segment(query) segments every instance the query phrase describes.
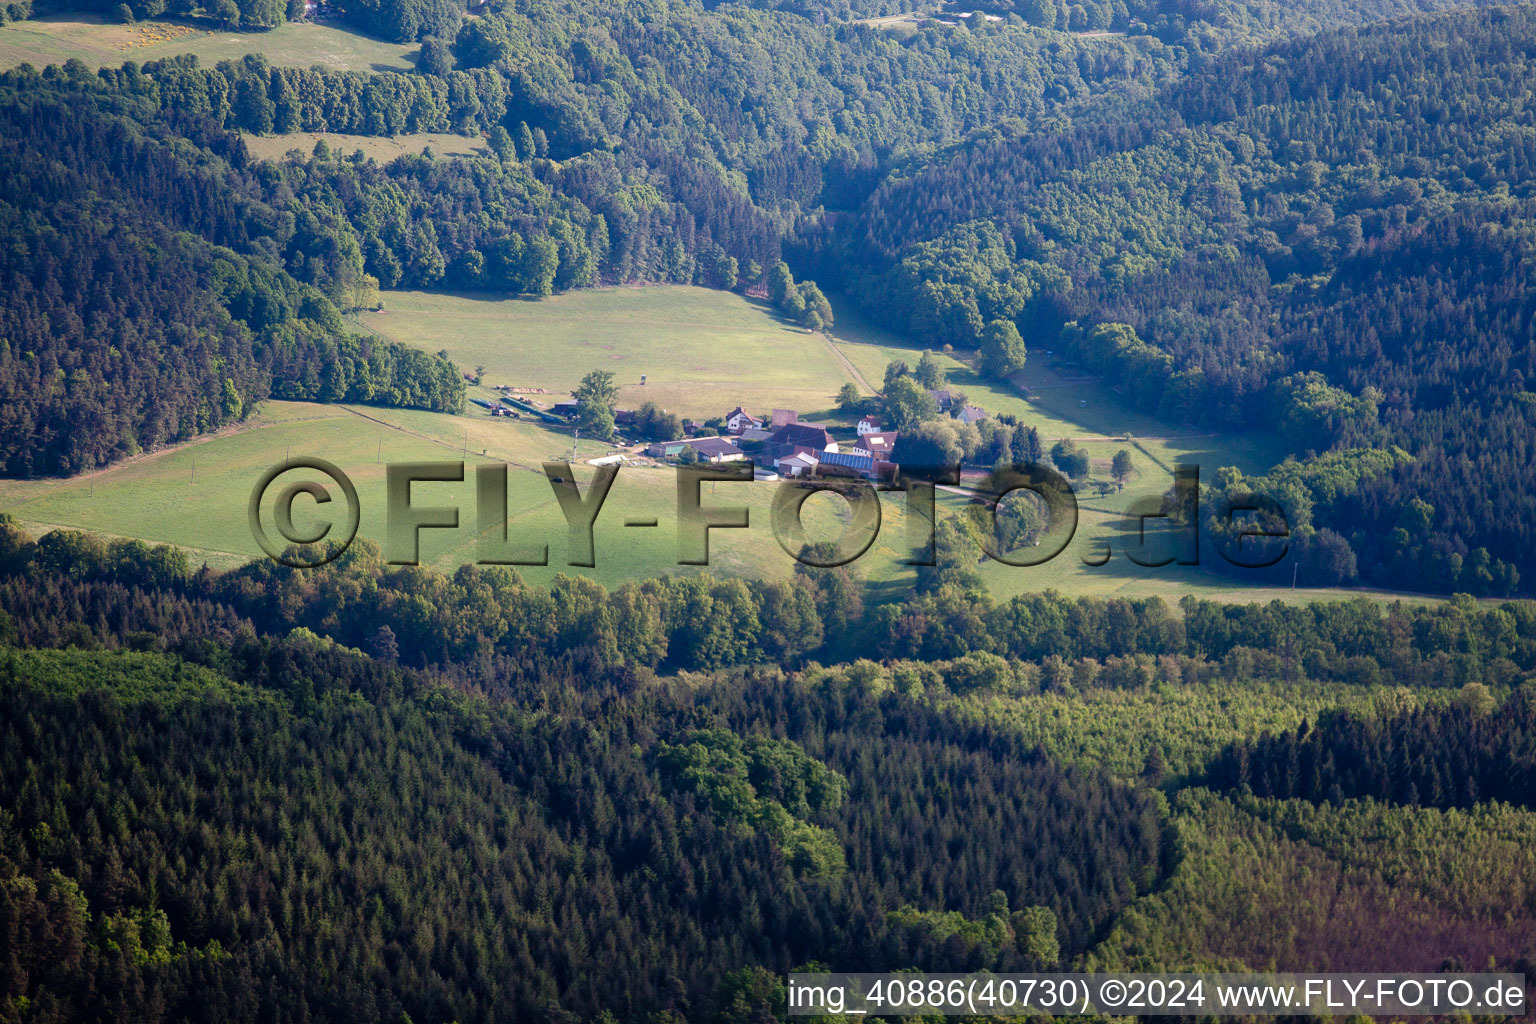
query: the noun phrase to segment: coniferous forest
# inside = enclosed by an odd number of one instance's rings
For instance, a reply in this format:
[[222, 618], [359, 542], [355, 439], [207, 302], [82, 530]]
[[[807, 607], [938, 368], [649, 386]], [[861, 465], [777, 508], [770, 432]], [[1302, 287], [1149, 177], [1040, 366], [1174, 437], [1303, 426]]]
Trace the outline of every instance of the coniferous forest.
[[[1522, 600], [1493, 606], [1253, 605], [1027, 597], [994, 606], [956, 581], [897, 605], [851, 610], [842, 570], [808, 570], [786, 585], [687, 576], [609, 590], [576, 577], [533, 589], [508, 570], [462, 570], [453, 577], [384, 565], [364, 541], [320, 571], [259, 564], [222, 575], [194, 569], [176, 550], [57, 531], [36, 542], [5, 522], [0, 567], [0, 674], [5, 706], [0, 828], [0, 915], [7, 1013], [20, 1020], [350, 1019], [766, 1020], [783, 1011], [782, 973], [805, 964], [882, 964], [951, 971], [1234, 964], [1265, 952], [1295, 966], [1437, 970], [1452, 962], [1526, 970], [1536, 946], [1536, 867], [1530, 860], [1536, 607]], [[923, 618], [951, 634], [944, 644], [866, 638]], [[1371, 902], [1398, 890], [1418, 930], [1405, 942]], [[1285, 942], [1217, 922], [1285, 910]], [[1453, 873], [1396, 884], [1391, 863], [1410, 852]], [[1311, 898], [1313, 918], [1289, 920]]]
[[[1288, 515], [1292, 558], [1260, 576], [1262, 599], [1221, 586], [1178, 597], [987, 590], [979, 531], [955, 516], [907, 586], [807, 564], [768, 579], [710, 570], [605, 585], [578, 574], [537, 585], [506, 566], [395, 566], [366, 538], [316, 570], [261, 560], [214, 569], [177, 548], [0, 517], [0, 1024], [105, 1021], [719, 1023], [784, 1021], [788, 971], [1536, 971], [1536, 99], [1536, 5], [1475, 0], [1000, 0], [922, 5], [895, 0], [334, 0], [20, 0], [0, 6], [0, 24], [159, 20], [253, 42], [249, 56], [6, 65], [0, 86], [0, 486], [69, 478], [241, 426], [273, 399], [461, 414], [482, 372], [362, 327], [395, 288], [538, 302], [587, 288], [672, 284], [743, 293], [797, 333], [832, 329], [835, 304], [928, 352], [834, 401], [901, 431], [895, 452], [993, 467], [1048, 462], [1077, 479], [1092, 468], [1078, 443], [1004, 416], [962, 434], [939, 414], [939, 351], [1003, 390], [1045, 362], [1176, 430], [1261, 437], [1287, 456], [1257, 472], [1210, 466], [1198, 505], [1167, 494], [1164, 513], [1238, 544], [1230, 504], [1271, 499]], [[410, 63], [355, 71], [261, 56], [263, 33], [313, 21], [409, 49]], [[460, 136], [477, 146], [452, 157], [420, 147], [386, 160], [321, 140], [263, 158], [254, 140], [298, 136]], [[1023, 547], [1041, 532], [1036, 515], [1015, 509], [992, 537]], [[642, 433], [670, 441], [683, 424], [652, 403]], [[1294, 587], [1370, 587], [1300, 602]]]

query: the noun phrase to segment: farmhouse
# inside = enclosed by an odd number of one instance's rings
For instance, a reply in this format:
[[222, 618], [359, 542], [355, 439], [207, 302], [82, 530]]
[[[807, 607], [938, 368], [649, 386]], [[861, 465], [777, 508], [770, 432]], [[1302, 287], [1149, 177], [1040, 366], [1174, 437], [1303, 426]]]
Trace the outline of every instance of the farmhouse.
[[940, 412], [946, 413], [950, 412], [955, 403], [954, 396], [952, 392], [946, 389], [939, 389], [937, 390], [929, 390], [928, 393], [934, 400]]
[[724, 420], [726, 428], [733, 435], [740, 435], [750, 428], [760, 428], [763, 424], [759, 418], [753, 416], [741, 407], [739, 406], [726, 415]]
[[980, 407], [972, 405], [966, 405], [954, 413], [954, 418], [965, 424], [974, 424], [988, 417], [986, 410]]
[[876, 433], [862, 436], [854, 451], [863, 451], [878, 459], [888, 459], [894, 448], [899, 433], [894, 432]]
[[868, 435], [880, 433], [882, 428], [882, 420], [877, 416], [867, 415], [860, 418], [857, 424], [857, 434], [862, 438]]

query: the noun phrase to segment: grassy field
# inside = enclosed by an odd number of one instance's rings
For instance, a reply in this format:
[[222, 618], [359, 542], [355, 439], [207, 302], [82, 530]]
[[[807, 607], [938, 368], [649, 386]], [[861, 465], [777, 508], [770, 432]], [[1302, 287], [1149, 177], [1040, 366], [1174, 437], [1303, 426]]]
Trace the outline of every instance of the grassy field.
[[375, 137], [337, 133], [300, 132], [263, 136], [241, 133], [249, 151], [255, 157], [266, 159], [281, 159], [294, 149], [306, 157], [311, 154], [317, 141], [324, 139], [333, 152], [349, 155], [357, 150], [383, 164], [407, 153], [418, 154], [429, 148], [438, 156], [470, 155], [483, 152], [487, 149], [485, 139], [442, 133], [410, 133], [392, 137]]
[[409, 70], [416, 45], [390, 43], [332, 26], [291, 22], [267, 31], [251, 32], [214, 31], [199, 24], [150, 20], [130, 25], [108, 23], [90, 14], [63, 14], [21, 21], [0, 27], [0, 67], [10, 68], [25, 62], [40, 67], [76, 58], [93, 68], [116, 66], [130, 60], [141, 63], [191, 52], [207, 65], [249, 54], [262, 54], [274, 65], [308, 67], [315, 64], [338, 70]]
[[[843, 359], [877, 385], [890, 358], [917, 359], [917, 351], [840, 310], [835, 341], [788, 327], [761, 306], [735, 295], [692, 287], [584, 291], [537, 302], [406, 292], [387, 295], [387, 310], [362, 319], [373, 330], [429, 350], [444, 348], [466, 369], [484, 363], [487, 382], [547, 388], [556, 400], [592, 368], [612, 368], [621, 384], [620, 405], [635, 407], [648, 398], [688, 417], [720, 416], [739, 402], [755, 410], [785, 407], [847, 425], [826, 407], [839, 386], [852, 377]], [[412, 411], [270, 402], [242, 428], [66, 481], [0, 481], [0, 507], [38, 532], [62, 526], [180, 545], [216, 567], [231, 567], [260, 554], [246, 520], [250, 490], [265, 469], [291, 456], [316, 455], [334, 462], [356, 482], [362, 506], [362, 536], [382, 540], [384, 462], [456, 460], [509, 463], [510, 538], [549, 543], [552, 566], [520, 570], [537, 582], [567, 570], [565, 523], [539, 463], [570, 459], [573, 445], [566, 431], [472, 412], [457, 416]], [[1363, 593], [1254, 586], [1199, 566], [1145, 567], [1126, 556], [1141, 528], [1132, 507], [1159, 498], [1170, 486], [1174, 463], [1196, 463], [1207, 480], [1220, 464], [1260, 470], [1280, 458], [1272, 444], [1253, 436], [1217, 436], [1161, 422], [1127, 405], [1095, 383], [1050, 371], [1038, 352], [1019, 379], [1029, 395], [980, 380], [964, 363], [945, 357], [953, 385], [993, 412], [1013, 412], [1047, 438], [1076, 437], [1092, 456], [1091, 480], [1078, 488], [1078, 520], [1069, 545], [1051, 561], [1030, 568], [983, 561], [978, 570], [996, 597], [1053, 589], [1072, 594], [1178, 599], [1188, 593], [1219, 600], [1330, 599]], [[669, 468], [631, 465], [622, 469], [597, 524], [597, 568], [578, 570], [607, 584], [676, 571], [676, 474]], [[713, 532], [711, 571], [749, 576], [787, 575], [795, 564], [774, 537], [768, 515], [777, 484], [706, 484], [705, 505], [747, 506], [752, 528]], [[472, 468], [463, 483], [419, 485], [417, 503], [460, 507], [459, 529], [423, 533], [422, 562], [446, 570], [477, 560], [478, 532]], [[904, 497], [897, 492], [882, 497], [882, 526], [858, 567], [880, 598], [904, 595], [913, 581]], [[847, 516], [842, 500], [823, 494], [806, 504], [809, 539], [836, 539]], [[1099, 493], [1113, 455], [1122, 448], [1131, 454], [1133, 471], [1124, 489]], [[941, 515], [959, 515], [968, 498], [947, 492], [940, 500]], [[613, 451], [608, 446], [583, 440], [576, 461]], [[626, 527], [630, 518], [657, 520], [656, 527]], [[300, 502], [298, 518], [316, 514]], [[1146, 532], [1155, 544], [1156, 520]]]
[[[571, 438], [532, 424], [473, 415], [455, 416], [412, 411], [270, 402], [245, 427], [69, 480], [0, 481], [0, 506], [37, 534], [61, 526], [178, 545], [215, 568], [229, 568], [261, 554], [248, 526], [247, 505], [252, 488], [266, 468], [300, 456], [318, 456], [334, 463], [356, 483], [362, 513], [360, 535], [383, 542], [385, 463], [415, 461], [465, 461], [465, 482], [420, 484], [412, 490], [416, 504], [460, 507], [460, 528], [422, 532], [422, 562], [446, 571], [476, 559], [480, 525], [475, 508], [474, 465], [501, 460], [509, 464], [509, 539], [549, 544], [550, 567], [520, 569], [530, 580], [547, 581], [568, 568], [565, 522], [539, 463], [570, 458]], [[676, 563], [676, 475], [671, 469], [635, 467], [621, 469], [597, 522], [595, 570], [579, 570], [608, 584], [680, 570]], [[704, 484], [703, 504], [749, 507], [750, 529], [714, 531], [710, 547], [712, 572], [756, 576], [789, 574], [795, 563], [776, 543], [769, 525], [772, 484]], [[806, 504], [805, 524], [815, 537], [835, 538], [841, 531], [841, 501], [826, 495]], [[889, 507], [880, 545], [905, 537], [900, 506]], [[301, 528], [319, 521], [307, 498], [295, 505], [295, 521]], [[611, 451], [606, 445], [580, 442], [579, 460]], [[324, 479], [309, 470], [294, 470], [280, 479]], [[656, 527], [625, 527], [628, 519], [656, 519]], [[579, 465], [577, 476], [584, 486], [594, 471]], [[269, 504], [262, 520], [272, 530]], [[890, 562], [905, 555], [889, 548]]]
[[416, 292], [386, 292], [384, 312], [362, 314], [362, 324], [386, 337], [430, 351], [445, 349], [462, 368], [486, 367], [486, 383], [546, 388], [553, 394], [545, 401], [564, 399], [588, 370], [612, 370], [621, 388], [618, 405], [632, 409], [649, 400], [684, 417], [722, 417], [739, 403], [756, 412], [785, 407], [798, 410], [803, 419], [822, 418], [849, 375], [823, 338], [786, 324], [761, 305], [731, 293], [691, 287], [645, 287], [577, 291], [537, 301]]
[[860, 24], [887, 31], [906, 37], [913, 35], [918, 31], [918, 22], [924, 15], [916, 13], [903, 13], [905, 14], [892, 15], [861, 19], [855, 19], [855, 24]]
[[[362, 510], [361, 536], [383, 542], [385, 462], [465, 461], [465, 482], [416, 485], [415, 503], [459, 507], [459, 528], [423, 532], [422, 563], [444, 571], [476, 561], [480, 524], [475, 506], [474, 465], [494, 461], [509, 463], [509, 539], [549, 545], [550, 566], [519, 568], [530, 581], [547, 582], [558, 572], [583, 573], [606, 584], [688, 570], [676, 565], [677, 481], [672, 469], [634, 465], [622, 468], [597, 523], [595, 569], [568, 567], [565, 523], [539, 463], [570, 458], [570, 436], [525, 422], [400, 410], [270, 402], [245, 427], [68, 480], [0, 481], [0, 506], [35, 533], [65, 527], [180, 546], [215, 568], [231, 568], [261, 554], [249, 528], [246, 511], [251, 489], [266, 469], [291, 457], [316, 455], [334, 463], [356, 483]], [[1251, 588], [1197, 568], [1144, 568], [1128, 561], [1121, 550], [1102, 568], [1083, 565], [1082, 555], [1099, 551], [1105, 537], [1123, 539], [1128, 525], [1115, 514], [1136, 493], [1154, 493], [1162, 487], [1154, 463], [1143, 461], [1143, 484], [1107, 499], [1085, 499], [1077, 532], [1068, 550], [1047, 564], [1029, 569], [986, 562], [980, 572], [997, 597], [1051, 588], [1074, 594], [1181, 597], [1190, 593], [1219, 600], [1332, 599], [1361, 592]], [[710, 572], [759, 578], [788, 575], [795, 564], [773, 536], [769, 514], [777, 483], [706, 483], [704, 505], [749, 508], [750, 528], [712, 532]], [[882, 522], [877, 538], [857, 566], [881, 596], [898, 597], [909, 589], [913, 571], [902, 564], [910, 555], [904, 499], [899, 493], [882, 497]], [[836, 539], [847, 517], [841, 500], [824, 494], [806, 503], [804, 521], [810, 539]], [[301, 498], [294, 517], [302, 529], [320, 513]], [[604, 445], [583, 441], [578, 460], [610, 452]], [[956, 514], [964, 499], [945, 495], [941, 514]], [[629, 519], [655, 519], [656, 527], [626, 527]], [[585, 485], [594, 471], [580, 464], [576, 477]], [[320, 478], [297, 469], [281, 480]], [[264, 522], [271, 531], [271, 504], [263, 506]]]

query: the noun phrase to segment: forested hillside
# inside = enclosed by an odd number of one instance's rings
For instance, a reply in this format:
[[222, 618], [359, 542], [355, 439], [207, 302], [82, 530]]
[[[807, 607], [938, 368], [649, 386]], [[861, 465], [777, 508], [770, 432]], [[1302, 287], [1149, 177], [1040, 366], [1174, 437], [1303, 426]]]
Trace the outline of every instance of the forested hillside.
[[[1005, 616], [1022, 632], [1005, 656], [976, 651], [950, 661], [856, 661], [787, 672], [742, 649], [730, 670], [662, 676], [613, 650], [611, 603], [656, 600], [671, 584], [608, 595], [581, 584], [529, 589], [503, 570], [464, 570], [451, 578], [356, 565], [328, 572], [195, 573], [174, 550], [56, 533], [35, 544], [6, 527], [0, 582], [0, 1014], [15, 1020], [456, 1020], [503, 1012], [550, 1020], [767, 1020], [782, 1009], [781, 974], [795, 966], [1024, 970], [1094, 962], [1171, 968], [1211, 963], [1372, 968], [1433, 969], [1446, 960], [1527, 970], [1533, 885], [1526, 815], [1487, 801], [1530, 771], [1529, 692], [1536, 616], [1524, 602], [1481, 611], [1465, 601], [1436, 610], [1186, 606], [1182, 625], [1154, 607], [1046, 598], [1011, 603]], [[685, 609], [660, 608], [622, 650], [648, 643], [658, 666], [683, 663], [711, 597], [694, 591]], [[1415, 930], [1408, 944], [1356, 905], [1391, 884]], [[1244, 723], [1296, 720], [1294, 701], [1349, 709], [1277, 739], [1246, 732]], [[1290, 787], [1303, 801], [1222, 800], [1204, 789], [1170, 793], [1207, 776], [1215, 786]], [[1461, 864], [1452, 876], [1414, 870], [1411, 886], [1370, 874], [1429, 850]], [[1097, 757], [1066, 724], [1094, 703], [1092, 734], [1116, 751], [1140, 745], [1144, 761]], [[1219, 927], [1240, 914], [1280, 915], [1281, 931]], [[504, 646], [493, 631], [531, 620], [539, 635]], [[1367, 961], [1339, 960], [1341, 927]], [[346, 643], [365, 618], [373, 623], [361, 650]], [[1339, 884], [1342, 901], [1296, 894]], [[1435, 818], [1439, 806], [1473, 807], [1464, 818]], [[1402, 687], [1416, 667], [1431, 690]], [[1045, 743], [1029, 722], [1052, 722]]]
[[[10, 476], [75, 472], [233, 423], [265, 397], [316, 397], [453, 411], [463, 404], [463, 382], [450, 362], [380, 340], [360, 338], [345, 330], [336, 306], [361, 284], [362, 270], [333, 239], [286, 218], [237, 185], [222, 162], [202, 163], [165, 124], [144, 125], [100, 107], [80, 91], [86, 83], [54, 75], [47, 83], [22, 73], [3, 83], [0, 208], [9, 244], [0, 260], [0, 421], [0, 464]], [[191, 138], [207, 139], [195, 117], [180, 121]], [[274, 257], [283, 243], [301, 281]], [[123, 107], [134, 110], [138, 100], [123, 93]]]
[[[122, 543], [104, 560], [84, 549], [9, 547], [0, 626], [0, 655], [0, 929], [0, 1012], [30, 1020], [109, 1019], [462, 1019], [500, 1013], [632, 1019], [669, 1009], [685, 1020], [732, 1018], [739, 987], [748, 1010], [772, 1009], [773, 976], [806, 961], [857, 963], [871, 957], [947, 969], [1022, 969], [1059, 963], [1087, 947], [1126, 901], [1154, 887], [1173, 864], [1155, 799], [1096, 770], [1064, 766], [1001, 731], [967, 725], [877, 690], [760, 668], [673, 684], [592, 648], [509, 657], [482, 650], [412, 670], [419, 654], [406, 634], [371, 657], [300, 628], [269, 631], [223, 603], [169, 551]], [[62, 602], [80, 609], [62, 651], [45, 635]], [[488, 601], [493, 614], [518, 613], [511, 596]]]
[[[1536, 518], [1525, 448], [1532, 426], [1526, 379], [1536, 367], [1531, 330], [1531, 108], [1523, 88], [1536, 31], [1532, 8], [1517, 5], [1331, 34], [1223, 56], [1130, 109], [1114, 108], [1053, 133], [991, 130], [913, 172], [884, 182], [831, 245], [868, 307], [932, 344], [973, 339], [992, 318], [1018, 319], [1035, 346], [1048, 345], [1167, 415], [1224, 429], [1251, 425], [1278, 431], [1297, 455], [1399, 444], [1412, 457], [1387, 472], [1364, 473], [1351, 486], [1285, 492], [1291, 476], [1244, 485], [1288, 496], [1292, 523], [1334, 527], [1351, 545], [1367, 580], [1504, 593], [1533, 568], [1527, 534]], [[1410, 498], [1429, 508], [1405, 521]]]

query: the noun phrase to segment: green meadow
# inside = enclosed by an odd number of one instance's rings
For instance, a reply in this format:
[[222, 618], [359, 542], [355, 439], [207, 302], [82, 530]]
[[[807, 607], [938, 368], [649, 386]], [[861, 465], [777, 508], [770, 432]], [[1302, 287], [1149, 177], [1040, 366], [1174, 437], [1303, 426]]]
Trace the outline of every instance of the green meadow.
[[[488, 417], [477, 406], [461, 416], [371, 407], [267, 402], [239, 428], [68, 480], [0, 481], [0, 507], [36, 532], [65, 527], [177, 545], [218, 569], [261, 555], [246, 516], [251, 490], [268, 467], [302, 456], [324, 457], [348, 474], [359, 491], [362, 536], [383, 543], [385, 465], [392, 462], [464, 461], [464, 481], [423, 483], [412, 489], [415, 505], [458, 507], [459, 526], [421, 533], [421, 562], [445, 571], [479, 560], [481, 535], [493, 529], [477, 515], [473, 466], [497, 462], [508, 464], [508, 539], [548, 548], [549, 565], [518, 568], [531, 581], [547, 581], [559, 572], [579, 572], [607, 584], [693, 569], [678, 566], [678, 496], [675, 470], [638, 460], [621, 468], [596, 524], [594, 568], [570, 567], [565, 521], [541, 463], [574, 461], [583, 488], [596, 471], [584, 461], [616, 450], [537, 423]], [[612, 369], [622, 386], [619, 403], [633, 408], [648, 399], [688, 417], [719, 416], [740, 402], [756, 412], [783, 406], [848, 429], [848, 419], [827, 408], [840, 384], [860, 375], [877, 386], [890, 359], [915, 361], [920, 352], [841, 309], [833, 339], [786, 326], [763, 306], [729, 293], [682, 286], [583, 291], [534, 302], [411, 292], [387, 292], [385, 310], [360, 318], [367, 328], [428, 350], [446, 349], [461, 367], [486, 366], [485, 383], [547, 388], [546, 403], [562, 397], [592, 368]], [[1054, 559], [1028, 568], [983, 559], [977, 568], [996, 597], [1048, 590], [1096, 596], [1200, 596], [1221, 600], [1290, 600], [1357, 596], [1362, 592], [1253, 587], [1198, 566], [1142, 567], [1126, 557], [1143, 529], [1132, 509], [1157, 499], [1171, 486], [1173, 465], [1192, 462], [1207, 476], [1222, 464], [1259, 471], [1280, 456], [1261, 436], [1215, 436], [1159, 422], [1095, 384], [1052, 371], [1042, 353], [1033, 357], [1013, 389], [983, 381], [962, 361], [943, 356], [952, 386], [992, 412], [1009, 412], [1038, 427], [1046, 441], [1076, 437], [1092, 457], [1092, 478], [1077, 489], [1078, 516], [1070, 541]], [[750, 528], [711, 531], [709, 571], [744, 576], [788, 575], [796, 564], [775, 537], [769, 518], [777, 483], [705, 483], [701, 499], [706, 506], [748, 508]], [[911, 587], [913, 543], [903, 494], [883, 494], [880, 530], [856, 565], [878, 596], [897, 597]], [[836, 540], [848, 525], [848, 508], [841, 499], [824, 493], [804, 505], [805, 539]], [[1131, 452], [1133, 471], [1122, 490], [1092, 486], [1109, 480], [1109, 460], [1121, 448]], [[297, 526], [333, 520], [339, 505], [319, 509], [302, 496], [294, 507]], [[960, 514], [970, 500], [961, 493], [942, 493], [940, 516]], [[292, 470], [279, 481], [317, 478], [310, 471]], [[1146, 528], [1150, 544], [1159, 544], [1155, 521]], [[263, 506], [264, 526], [272, 534], [270, 503]]]
[[[459, 508], [459, 528], [421, 532], [421, 563], [446, 571], [479, 560], [479, 536], [500, 527], [478, 521], [474, 466], [499, 462], [508, 465], [507, 539], [515, 544], [548, 545], [549, 567], [520, 567], [527, 578], [546, 582], [558, 572], [580, 571], [607, 584], [683, 570], [677, 565], [677, 478], [670, 467], [626, 466], [619, 471], [596, 523], [594, 569], [570, 568], [567, 526], [541, 463], [571, 459], [572, 438], [533, 424], [484, 417], [269, 401], [244, 427], [72, 479], [0, 482], [0, 507], [37, 534], [59, 526], [176, 545], [217, 569], [235, 566], [262, 553], [249, 528], [247, 508], [252, 490], [268, 467], [305, 457], [321, 457], [345, 472], [358, 488], [362, 536], [384, 543], [386, 465], [393, 462], [464, 462], [464, 481], [416, 484], [411, 491], [414, 505]], [[774, 484], [704, 483], [700, 495], [704, 507], [747, 507], [749, 528], [712, 531], [710, 571], [736, 575], [784, 575], [795, 565], [775, 539], [769, 523]], [[839, 537], [846, 515], [842, 500], [823, 494], [806, 503], [803, 518], [810, 539]], [[905, 538], [901, 504], [887, 503], [884, 528], [871, 552], [893, 563], [906, 555], [892, 546]], [[331, 485], [335, 503], [322, 509], [303, 496], [293, 506], [298, 529], [339, 521], [340, 491]], [[579, 461], [612, 452], [605, 444], [579, 443], [575, 476], [584, 491], [596, 471]], [[296, 468], [282, 475], [267, 494], [274, 495], [290, 480], [324, 478], [314, 471]], [[274, 538], [270, 501], [262, 505], [263, 525]], [[655, 520], [656, 526], [626, 526], [630, 520]]]
[[739, 404], [758, 412], [778, 407], [796, 409], [807, 419], [824, 417], [842, 384], [852, 379], [826, 340], [775, 317], [764, 305], [735, 294], [696, 287], [662, 286], [584, 290], [533, 300], [405, 291], [384, 293], [385, 310], [361, 315], [362, 324], [383, 336], [430, 351], [445, 350], [464, 370], [485, 366], [484, 383], [548, 388], [547, 402], [565, 398], [590, 370], [611, 370], [620, 386], [619, 407], [634, 408], [648, 400], [682, 416], [702, 419], [722, 416]]
[[0, 67], [10, 68], [26, 62], [38, 67], [78, 59], [93, 69], [119, 65], [130, 60], [138, 63], [191, 53], [206, 65], [251, 54], [263, 55], [274, 65], [304, 67], [320, 65], [331, 69], [365, 71], [409, 70], [416, 45], [381, 41], [344, 29], [320, 24], [289, 22], [270, 30], [246, 32], [212, 29], [203, 23], [160, 20], [144, 21], [129, 25], [106, 22], [94, 15], [72, 13], [39, 17], [0, 26]]
[[[0, 481], [0, 507], [36, 534], [63, 527], [180, 546], [198, 563], [229, 569], [261, 554], [248, 525], [247, 506], [253, 486], [270, 466], [314, 455], [336, 464], [356, 484], [361, 508], [361, 535], [383, 544], [385, 465], [394, 462], [464, 462], [464, 481], [420, 483], [411, 492], [415, 506], [458, 508], [459, 528], [422, 531], [421, 563], [446, 572], [480, 558], [480, 536], [499, 527], [478, 521], [473, 467], [500, 461], [508, 467], [507, 537], [512, 543], [548, 546], [549, 565], [518, 567], [530, 581], [547, 582], [560, 572], [585, 574], [605, 583], [699, 569], [677, 566], [678, 495], [675, 470], [636, 463], [621, 468], [596, 523], [594, 569], [568, 566], [567, 526], [540, 463], [571, 459], [570, 435], [525, 422], [398, 410], [269, 401], [243, 427], [69, 480]], [[1221, 600], [1309, 599], [1359, 593], [1254, 589], [1194, 567], [1145, 568], [1131, 563], [1122, 552], [1133, 525], [1121, 513], [1136, 496], [1160, 494], [1167, 482], [1154, 464], [1140, 456], [1137, 476], [1123, 494], [1083, 498], [1073, 540], [1058, 557], [1038, 567], [1018, 567], [985, 561], [979, 569], [996, 597], [1052, 589], [1075, 594], [1180, 597], [1188, 593]], [[705, 483], [700, 496], [705, 508], [747, 508], [750, 527], [711, 531], [709, 572], [758, 578], [790, 574], [795, 563], [776, 538], [769, 518], [778, 483]], [[911, 585], [913, 570], [903, 564], [913, 553], [904, 496], [883, 494], [880, 531], [855, 567], [873, 584], [875, 597], [899, 595]], [[847, 506], [834, 495], [817, 495], [802, 510], [806, 540], [837, 540], [847, 526]], [[339, 519], [339, 492], [330, 488], [338, 503], [321, 509], [302, 496], [295, 504], [295, 524], [301, 529]], [[584, 440], [577, 445], [576, 477], [584, 491], [596, 470], [581, 461], [613, 450]], [[1082, 561], [1097, 556], [1108, 538], [1116, 550], [1109, 563], [1093, 568]], [[945, 493], [940, 502], [941, 515], [957, 514], [967, 499]], [[293, 469], [268, 494], [294, 479], [322, 479], [309, 470]], [[271, 501], [262, 505], [263, 525], [273, 537]], [[655, 520], [656, 526], [626, 526], [632, 520]]]

